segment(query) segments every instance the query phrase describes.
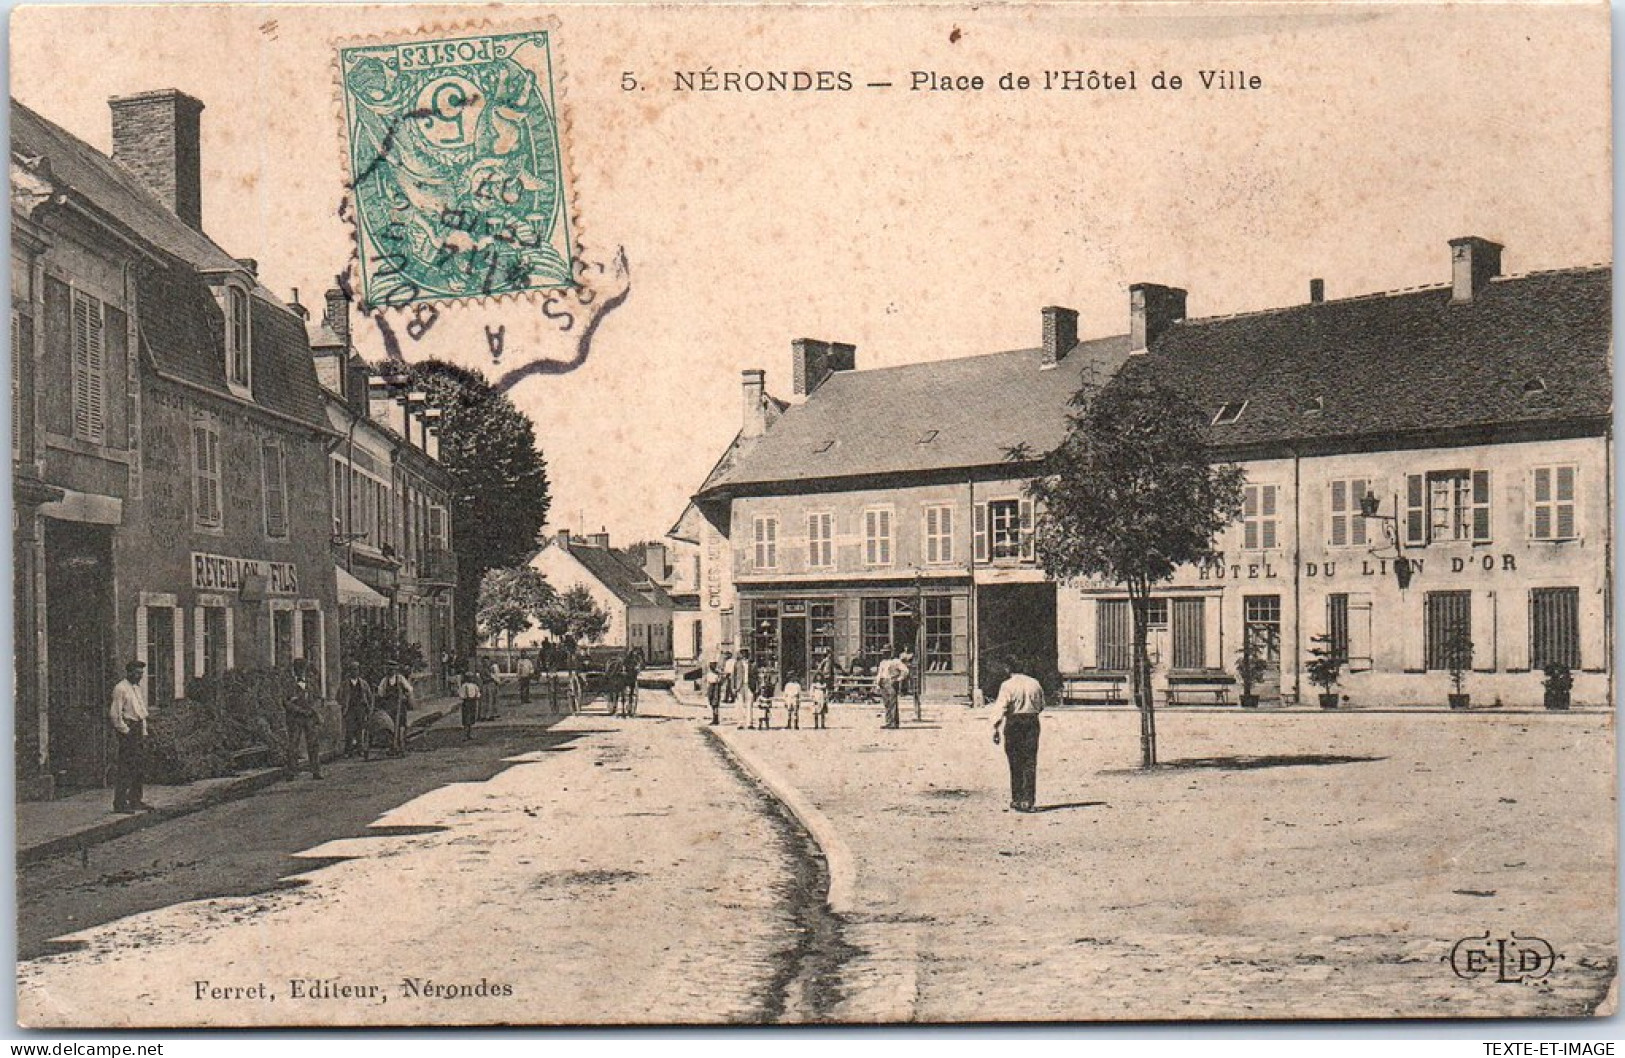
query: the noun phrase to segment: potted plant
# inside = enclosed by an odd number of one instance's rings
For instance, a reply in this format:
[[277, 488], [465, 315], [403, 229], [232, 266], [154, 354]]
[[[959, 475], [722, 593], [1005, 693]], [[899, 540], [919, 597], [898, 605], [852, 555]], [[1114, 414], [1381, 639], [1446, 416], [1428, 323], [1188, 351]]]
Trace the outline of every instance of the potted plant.
[[1572, 670], [1565, 664], [1558, 662], [1550, 662], [1544, 666], [1544, 706], [1550, 710], [1566, 710], [1570, 708], [1573, 679]]
[[1451, 630], [1443, 645], [1444, 659], [1453, 690], [1448, 696], [1449, 708], [1454, 709], [1468, 709], [1471, 697], [1464, 689], [1466, 675], [1471, 667], [1474, 651], [1474, 646], [1469, 633], [1465, 628], [1458, 626]]
[[1338, 707], [1339, 695], [1332, 690], [1338, 682], [1344, 660], [1335, 648], [1329, 635], [1312, 636], [1313, 646], [1309, 653], [1309, 659], [1306, 665], [1306, 673], [1311, 684], [1320, 688], [1319, 702], [1321, 709], [1334, 709]]
[[1254, 689], [1266, 676], [1267, 664], [1256, 640], [1253, 636], [1244, 634], [1242, 648], [1236, 657], [1237, 676], [1242, 685], [1240, 703], [1242, 708], [1258, 708], [1259, 698]]

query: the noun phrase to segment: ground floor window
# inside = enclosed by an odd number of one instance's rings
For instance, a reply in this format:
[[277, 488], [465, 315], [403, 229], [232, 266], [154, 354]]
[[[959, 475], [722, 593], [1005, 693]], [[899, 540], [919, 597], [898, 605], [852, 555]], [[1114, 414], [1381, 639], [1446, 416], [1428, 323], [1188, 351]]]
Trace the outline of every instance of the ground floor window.
[[271, 665], [275, 668], [282, 668], [290, 663], [294, 655], [294, 611], [290, 609], [274, 609], [271, 615]]
[[194, 677], [210, 679], [217, 678], [234, 667], [234, 647], [232, 632], [232, 611], [229, 605], [217, 601], [196, 605], [193, 613], [195, 642], [193, 672]]
[[1195, 670], [1204, 668], [1206, 661], [1205, 620], [1205, 598], [1183, 598], [1170, 600], [1172, 631], [1172, 667], [1177, 670]]
[[924, 645], [924, 664], [926, 672], [950, 671], [953, 667], [954, 647], [954, 628], [952, 598], [935, 596], [923, 599]]
[[1349, 596], [1343, 593], [1335, 593], [1327, 596], [1327, 626], [1328, 648], [1333, 656], [1346, 663], [1350, 656], [1349, 625]]
[[1560, 664], [1576, 670], [1580, 667], [1579, 620], [1579, 592], [1577, 587], [1533, 589], [1530, 594], [1531, 662], [1533, 668], [1541, 669], [1550, 664]]
[[1250, 595], [1244, 597], [1244, 634], [1257, 650], [1260, 658], [1269, 666], [1278, 666], [1280, 661], [1281, 604], [1279, 595]]
[[178, 697], [174, 660], [178, 644], [177, 618], [180, 612], [175, 606], [145, 606], [145, 650], [147, 694], [149, 703], [159, 703], [171, 701]]
[[1428, 670], [1446, 671], [1451, 668], [1451, 641], [1455, 636], [1471, 636], [1471, 592], [1467, 591], [1429, 592], [1425, 598], [1425, 665]]

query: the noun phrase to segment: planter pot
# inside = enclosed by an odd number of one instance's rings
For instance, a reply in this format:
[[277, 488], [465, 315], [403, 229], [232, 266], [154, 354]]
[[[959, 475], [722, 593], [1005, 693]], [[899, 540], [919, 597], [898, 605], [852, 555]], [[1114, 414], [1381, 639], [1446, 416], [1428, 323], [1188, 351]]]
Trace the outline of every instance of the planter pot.
[[1259, 695], [1244, 693], [1240, 695], [1240, 704], [1242, 708], [1250, 709], [1254, 709], [1258, 708], [1259, 702]]
[[1545, 691], [1544, 705], [1547, 710], [1569, 710], [1571, 703], [1571, 691], [1567, 690], [1557, 691], [1549, 689]]
[[1454, 710], [1464, 710], [1469, 707], [1470, 699], [1470, 694], [1464, 693], [1461, 694], [1451, 693], [1447, 695], [1449, 703], [1449, 707]]
[[1338, 708], [1340, 701], [1340, 696], [1335, 693], [1320, 693], [1319, 698], [1320, 708], [1329, 710]]

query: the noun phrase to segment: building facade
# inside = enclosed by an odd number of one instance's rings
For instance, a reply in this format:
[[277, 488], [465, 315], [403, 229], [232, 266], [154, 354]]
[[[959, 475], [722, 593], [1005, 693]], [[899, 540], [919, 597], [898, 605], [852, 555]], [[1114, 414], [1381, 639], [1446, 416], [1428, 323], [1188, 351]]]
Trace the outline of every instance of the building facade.
[[1246, 472], [1244, 516], [1217, 541], [1221, 561], [1180, 571], [1152, 600], [1150, 644], [1158, 696], [1179, 684], [1207, 686], [1217, 700], [1235, 702], [1237, 656], [1250, 640], [1267, 668], [1259, 691], [1270, 702], [1306, 702], [1314, 693], [1303, 668], [1317, 645], [1344, 659], [1338, 692], [1359, 704], [1443, 705], [1452, 636], [1472, 642], [1468, 689], [1481, 704], [1539, 705], [1544, 665], [1558, 662], [1574, 670], [1576, 701], [1610, 700], [1612, 522], [1609, 270], [1601, 267], [1502, 277], [1499, 245], [1473, 238], [1453, 241], [1451, 283], [1433, 288], [1327, 302], [1317, 280], [1308, 303], [1233, 318], [1186, 319], [1184, 290], [1144, 284], [1131, 287], [1127, 334], [1079, 343], [1075, 312], [1045, 308], [1041, 347], [858, 373], [850, 346], [798, 340], [794, 352], [797, 400], [770, 424], [761, 417], [761, 372], [745, 372], [745, 428], [678, 525], [706, 529], [728, 544], [722, 563], [701, 547], [701, 580], [729, 583], [740, 643], [751, 646], [774, 673], [804, 672], [832, 656], [838, 668], [867, 663], [894, 643], [916, 650], [928, 695], [974, 694], [982, 663], [996, 655], [1042, 673], [1083, 701], [1126, 681], [1131, 630], [1126, 592], [1113, 585], [1052, 583], [1035, 564], [1026, 480], [1065, 432], [1069, 399], [1119, 376], [1152, 378], [1183, 392], [1210, 414], [1214, 459], [1238, 462]]
[[[560, 530], [549, 540], [529, 563], [560, 594], [582, 586], [608, 617], [608, 628], [596, 645], [623, 650], [638, 649], [650, 666], [666, 666], [672, 662], [672, 618], [676, 606], [659, 582], [665, 577], [664, 549], [659, 547], [657, 559], [661, 565], [658, 575], [648, 567], [651, 560], [646, 552], [634, 555], [611, 548], [608, 534], [602, 532], [576, 538], [567, 530]], [[515, 638], [515, 645], [522, 649], [537, 646], [549, 637], [543, 630], [533, 629]]]
[[333, 549], [346, 628], [379, 623], [398, 630], [422, 655], [415, 679], [428, 687], [444, 653], [456, 653], [454, 630], [457, 561], [451, 547], [451, 476], [439, 460], [438, 411], [427, 406], [423, 393], [414, 391], [405, 377], [371, 368], [355, 353], [350, 339], [349, 300], [341, 289], [328, 290], [322, 318], [309, 322], [310, 343], [323, 389], [330, 428], [341, 438], [331, 449], [327, 478]]
[[20, 498], [15, 517], [18, 684], [18, 777], [24, 797], [106, 783], [113, 756], [106, 701], [127, 659], [145, 660], [149, 700], [156, 711], [187, 697], [191, 682], [233, 669], [275, 667], [306, 657], [325, 686], [335, 677], [337, 605], [326, 518], [310, 514], [324, 496], [328, 429], [301, 319], [260, 283], [254, 261], [230, 257], [202, 232], [199, 144], [201, 103], [175, 91], [112, 99], [114, 160], [14, 101], [12, 107], [14, 481]]

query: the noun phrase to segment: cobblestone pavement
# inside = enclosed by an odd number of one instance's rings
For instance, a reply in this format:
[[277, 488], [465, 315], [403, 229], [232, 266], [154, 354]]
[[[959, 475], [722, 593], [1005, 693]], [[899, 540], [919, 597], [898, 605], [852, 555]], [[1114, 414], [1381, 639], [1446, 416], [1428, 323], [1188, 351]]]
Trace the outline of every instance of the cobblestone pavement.
[[[740, 755], [789, 779], [838, 834], [855, 861], [854, 893], [842, 936], [861, 953], [845, 964], [835, 1020], [947, 1020], [1533, 1016], [1589, 1013], [1602, 1003], [1615, 974], [1614, 733], [1611, 715], [1166, 712], [1158, 718], [1164, 768], [1138, 771], [1138, 719], [1132, 712], [1055, 711], [1045, 717], [1039, 768], [1039, 813], [1010, 813], [1004, 757], [990, 741], [990, 719], [950, 704], [897, 731], [881, 731], [868, 709], [835, 710], [830, 731], [726, 731]], [[1493, 972], [1462, 981], [1447, 962], [1454, 941], [1488, 932], [1548, 938], [1564, 959], [1539, 983], [1495, 984]]]
[[803, 884], [792, 835], [693, 722], [650, 716], [629, 720], [589, 714], [565, 720], [488, 780], [441, 786], [379, 816], [370, 835], [325, 843], [302, 853], [313, 865], [291, 885], [252, 895], [201, 899], [141, 912], [60, 939], [79, 947], [19, 964], [19, 1017], [27, 1026], [342, 1025], [600, 1022], [641, 1023], [755, 1021], [779, 1018], [801, 933], [792, 898]]

